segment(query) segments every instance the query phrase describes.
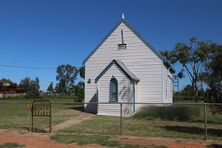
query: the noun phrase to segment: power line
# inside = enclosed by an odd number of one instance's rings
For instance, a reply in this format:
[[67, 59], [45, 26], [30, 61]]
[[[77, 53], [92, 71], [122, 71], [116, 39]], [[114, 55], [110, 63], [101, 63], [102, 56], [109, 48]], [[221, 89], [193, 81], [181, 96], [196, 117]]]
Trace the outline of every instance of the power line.
[[12, 65], [8, 65], [0, 64], [0, 67], [14, 68], [19, 69], [25, 69], [38, 70], [56, 70], [56, 68], [48, 67], [32, 67], [22, 66]]

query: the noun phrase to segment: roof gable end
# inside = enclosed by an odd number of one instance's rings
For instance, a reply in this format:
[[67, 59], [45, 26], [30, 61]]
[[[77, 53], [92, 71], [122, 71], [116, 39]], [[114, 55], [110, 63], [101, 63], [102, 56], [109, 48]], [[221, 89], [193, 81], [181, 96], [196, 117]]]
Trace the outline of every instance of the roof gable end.
[[165, 58], [153, 47], [135, 30], [131, 25], [129, 25], [125, 19], [121, 19], [117, 24], [105, 37], [99, 44], [87, 57], [83, 62], [83, 64], [84, 66], [87, 61], [96, 51], [106, 40], [118, 27], [121, 23], [122, 23], [128, 27], [143, 43], [150, 49], [151, 49], [153, 53], [163, 61], [165, 67], [166, 66], [173, 74], [175, 71], [171, 65], [171, 63]]
[[134, 81], [137, 82], [139, 81], [139, 78], [138, 78], [127, 68], [125, 64], [119, 61], [114, 59], [114, 61], [113, 59], [111, 63], [110, 61], [110, 64], [96, 77], [95, 81], [97, 84], [97, 82], [106, 72], [107, 71], [108, 71], [113, 64], [117, 65], [117, 66], [129, 79]]

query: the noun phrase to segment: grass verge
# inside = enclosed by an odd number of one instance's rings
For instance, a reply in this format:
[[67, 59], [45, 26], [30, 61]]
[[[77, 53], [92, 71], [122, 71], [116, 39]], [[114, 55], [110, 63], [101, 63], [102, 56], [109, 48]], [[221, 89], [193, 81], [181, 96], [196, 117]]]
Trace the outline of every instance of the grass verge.
[[23, 148], [25, 146], [20, 144], [14, 143], [6, 143], [2, 145], [0, 145], [0, 148]]
[[[127, 118], [123, 118], [123, 134], [125, 135], [140, 136], [147, 137], [145, 136], [154, 137], [179, 138], [192, 139], [204, 139], [204, 123], [202, 122], [198, 122], [170, 121], [165, 121], [160, 119], [152, 120], [141, 119]], [[79, 133], [86, 134], [84, 133], [93, 134], [116, 135], [120, 135], [120, 122], [119, 117], [97, 116], [95, 116], [88, 120], [86, 120], [80, 123], [64, 129], [59, 131], [59, 132], [66, 133]], [[220, 140], [222, 139], [222, 128], [221, 124], [209, 123], [208, 124], [208, 137], [209, 139]]]
[[161, 146], [151, 145], [145, 146], [139, 145], [125, 144], [121, 144], [121, 143], [117, 141], [112, 139], [111, 137], [102, 135], [93, 135], [75, 134], [58, 134], [54, 135], [50, 138], [59, 143], [63, 143], [68, 144], [75, 143], [80, 145], [97, 144], [110, 147], [125, 148], [168, 148], [165, 146]]

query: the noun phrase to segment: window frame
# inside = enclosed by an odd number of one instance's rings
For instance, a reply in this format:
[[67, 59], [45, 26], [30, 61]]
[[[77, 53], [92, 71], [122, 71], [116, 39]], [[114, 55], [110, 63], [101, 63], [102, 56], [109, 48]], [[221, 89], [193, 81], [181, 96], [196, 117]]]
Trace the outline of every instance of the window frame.
[[[109, 83], [109, 102], [118, 102], [118, 82], [116, 78], [114, 77], [112, 77]], [[114, 100], [112, 96], [113, 91], [112, 93], [113, 88], [112, 90], [112, 83], [115, 82], [116, 88], [116, 93], [115, 91], [116, 95], [116, 99]]]

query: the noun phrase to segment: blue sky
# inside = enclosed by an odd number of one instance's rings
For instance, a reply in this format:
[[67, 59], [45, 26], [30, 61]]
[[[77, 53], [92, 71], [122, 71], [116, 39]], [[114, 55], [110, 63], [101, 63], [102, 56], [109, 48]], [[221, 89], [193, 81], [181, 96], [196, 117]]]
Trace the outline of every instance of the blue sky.
[[[120, 19], [123, 11], [127, 21], [153, 46], [159, 51], [165, 49], [169, 50], [173, 48], [177, 42], [186, 42], [190, 37], [195, 36], [202, 40], [210, 40], [222, 44], [222, 8], [222, 0], [166, 0], [111, 0], [59, 0], [0, 0], [0, 64], [34, 67], [46, 67], [55, 68], [60, 64], [71, 64], [79, 67], [87, 56], [98, 44], [104, 37], [116, 24]], [[40, 77], [41, 89], [45, 89], [51, 81], [55, 82], [56, 73], [55, 70], [35, 70], [0, 67], [0, 78], [9, 78], [17, 83], [26, 76], [33, 78]], [[181, 81], [181, 87], [188, 83], [188, 78]]]

